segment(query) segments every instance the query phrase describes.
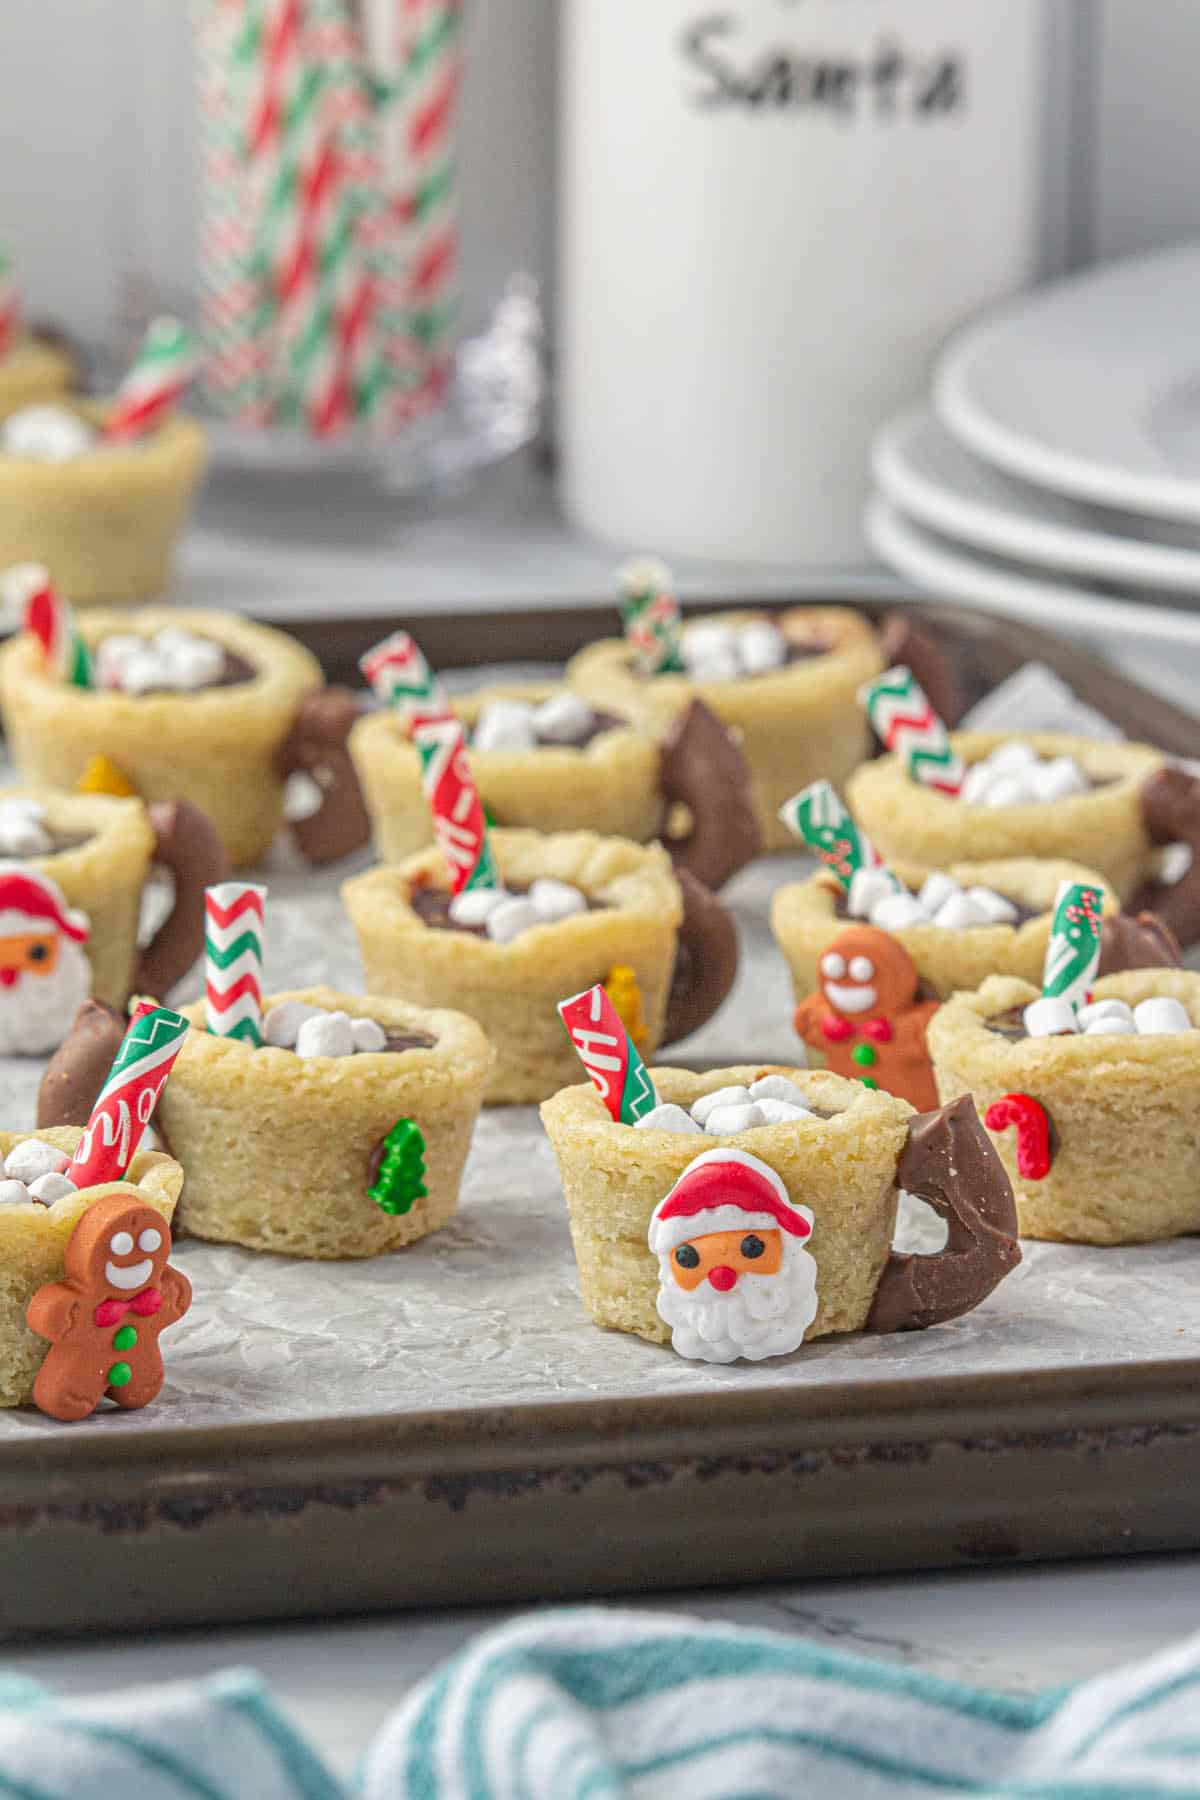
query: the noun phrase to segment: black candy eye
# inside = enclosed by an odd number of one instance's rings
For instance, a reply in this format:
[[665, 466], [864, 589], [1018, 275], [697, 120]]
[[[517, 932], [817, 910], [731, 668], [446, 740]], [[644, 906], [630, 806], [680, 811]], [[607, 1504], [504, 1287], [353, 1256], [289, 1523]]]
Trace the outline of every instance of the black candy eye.
[[46, 960], [48, 953], [47, 947], [43, 944], [35, 944], [29, 948], [28, 955], [28, 960], [37, 963]]
[[748, 1234], [741, 1242], [740, 1249], [742, 1256], [750, 1260], [757, 1259], [763, 1255], [766, 1247], [764, 1241], [758, 1236], [754, 1234]]
[[687, 1269], [697, 1268], [700, 1262], [700, 1256], [697, 1250], [691, 1245], [685, 1243], [676, 1250], [675, 1257], [678, 1266]]

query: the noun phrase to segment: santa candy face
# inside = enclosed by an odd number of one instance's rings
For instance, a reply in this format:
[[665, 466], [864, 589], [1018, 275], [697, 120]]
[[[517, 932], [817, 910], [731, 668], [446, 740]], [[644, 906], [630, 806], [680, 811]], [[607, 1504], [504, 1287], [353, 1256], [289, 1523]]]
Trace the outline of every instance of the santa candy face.
[[677, 1247], [670, 1258], [671, 1272], [678, 1286], [691, 1293], [706, 1280], [719, 1292], [731, 1292], [740, 1277], [747, 1274], [763, 1276], [778, 1274], [781, 1269], [783, 1249], [781, 1232], [764, 1228], [761, 1232], [714, 1232], [699, 1236]]
[[83, 916], [70, 912], [60, 889], [47, 877], [23, 865], [5, 865], [0, 871], [0, 1055], [43, 1055], [56, 1049], [66, 1036], [76, 1012], [91, 990], [91, 971], [82, 945], [88, 934]]

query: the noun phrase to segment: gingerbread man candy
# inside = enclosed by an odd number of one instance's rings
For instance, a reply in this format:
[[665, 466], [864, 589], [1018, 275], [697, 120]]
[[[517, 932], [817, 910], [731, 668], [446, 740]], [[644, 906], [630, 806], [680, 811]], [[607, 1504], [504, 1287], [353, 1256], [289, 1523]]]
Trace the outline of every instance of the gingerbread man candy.
[[939, 1001], [918, 999], [920, 980], [915, 963], [900, 942], [883, 930], [864, 925], [848, 927], [834, 939], [819, 959], [819, 992], [804, 999], [796, 1009], [794, 1027], [805, 1043], [822, 1051], [832, 1072], [907, 1099], [919, 1111], [935, 1110], [939, 1102], [925, 1041], [925, 1028]]
[[191, 1284], [181, 1272], [167, 1265], [172, 1240], [165, 1220], [153, 1207], [118, 1194], [92, 1203], [76, 1226], [65, 1249], [66, 1280], [42, 1286], [29, 1302], [26, 1317], [30, 1329], [52, 1343], [34, 1384], [34, 1402], [41, 1411], [60, 1420], [79, 1420], [91, 1414], [105, 1394], [127, 1409], [142, 1408], [156, 1397], [165, 1379], [158, 1334], [185, 1314], [191, 1302]]

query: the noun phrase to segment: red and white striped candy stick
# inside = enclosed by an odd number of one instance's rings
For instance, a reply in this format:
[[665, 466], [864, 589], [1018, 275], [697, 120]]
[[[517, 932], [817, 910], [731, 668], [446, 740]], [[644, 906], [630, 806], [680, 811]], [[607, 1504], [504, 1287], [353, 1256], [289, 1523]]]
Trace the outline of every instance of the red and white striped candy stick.
[[66, 1172], [68, 1179], [79, 1189], [121, 1180], [126, 1176], [190, 1026], [185, 1018], [164, 1007], [139, 1008], [129, 1026]]
[[954, 797], [961, 791], [966, 767], [951, 745], [948, 731], [909, 668], [898, 664], [861, 689], [860, 698], [878, 738], [906, 764], [910, 776], [917, 782]]
[[109, 440], [125, 440], [141, 436], [158, 427], [174, 406], [200, 367], [201, 355], [199, 340], [177, 320], [162, 316], [151, 323], [137, 359], [121, 385], [102, 434]]
[[231, 881], [205, 889], [205, 994], [207, 1031], [213, 1035], [239, 1038], [257, 1047], [261, 1042], [263, 944], [267, 888], [253, 883]]
[[20, 324], [20, 304], [12, 256], [6, 245], [0, 244], [0, 357], [8, 354], [15, 346]]
[[611, 1116], [618, 1123], [633, 1124], [657, 1105], [657, 1096], [644, 1063], [602, 983], [559, 1003], [558, 1009], [571, 1042]]
[[416, 642], [406, 631], [396, 631], [378, 644], [360, 660], [360, 668], [378, 699], [387, 705], [398, 709], [419, 708], [426, 713], [441, 716], [446, 712], [445, 697], [440, 684]]
[[415, 713], [411, 721], [411, 735], [422, 761], [422, 781], [435, 836], [450, 870], [451, 890], [456, 894], [467, 889], [500, 887], [500, 882], [488, 835], [483, 806], [472, 776], [466, 752], [464, 728], [460, 720], [451, 716]]
[[53, 586], [47, 569], [38, 564], [21, 564], [9, 569], [2, 578], [5, 609], [21, 614], [25, 630], [39, 640], [48, 666], [62, 679], [75, 686], [88, 689], [92, 684], [92, 669], [90, 653], [77, 627], [72, 609]]

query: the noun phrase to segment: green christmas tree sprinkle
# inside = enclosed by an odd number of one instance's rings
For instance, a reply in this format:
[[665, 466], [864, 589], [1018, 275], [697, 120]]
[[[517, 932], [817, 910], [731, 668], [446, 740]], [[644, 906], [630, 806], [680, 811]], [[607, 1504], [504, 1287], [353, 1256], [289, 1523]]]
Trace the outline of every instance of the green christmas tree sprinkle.
[[368, 1189], [368, 1194], [383, 1211], [391, 1215], [407, 1213], [417, 1198], [426, 1196], [424, 1156], [425, 1144], [421, 1132], [411, 1119], [400, 1118], [384, 1139], [384, 1149], [376, 1179]]

